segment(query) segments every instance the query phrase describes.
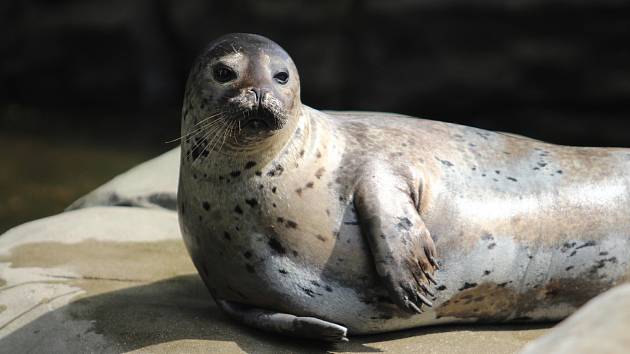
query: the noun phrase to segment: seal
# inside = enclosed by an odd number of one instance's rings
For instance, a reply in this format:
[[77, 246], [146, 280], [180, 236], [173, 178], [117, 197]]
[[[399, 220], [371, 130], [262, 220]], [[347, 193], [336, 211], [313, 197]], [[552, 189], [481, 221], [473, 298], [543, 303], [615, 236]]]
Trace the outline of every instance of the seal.
[[589, 299], [630, 277], [630, 149], [559, 146], [513, 135], [387, 113], [318, 111], [301, 103], [298, 71], [288, 54], [273, 41], [253, 34], [228, 34], [211, 43], [194, 64], [187, 83], [182, 115], [182, 150], [178, 197], [178, 211], [183, 237], [196, 268], [220, 307], [230, 316], [248, 325], [289, 335], [333, 341], [344, 340], [348, 334], [368, 334], [441, 323], [557, 320], [566, 317]]

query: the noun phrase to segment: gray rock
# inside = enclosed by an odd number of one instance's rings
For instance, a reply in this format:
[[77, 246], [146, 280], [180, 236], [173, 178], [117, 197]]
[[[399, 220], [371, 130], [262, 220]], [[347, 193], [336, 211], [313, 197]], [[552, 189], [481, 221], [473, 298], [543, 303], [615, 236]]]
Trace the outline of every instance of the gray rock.
[[630, 284], [624, 284], [612, 289], [590, 301], [583, 307], [544, 336], [526, 346], [520, 354], [588, 354], [592, 353], [607, 354], [629, 353], [630, 349]]
[[176, 196], [179, 173], [180, 155], [180, 148], [178, 147], [150, 160], [145, 162], [114, 178], [105, 184], [74, 202], [66, 210], [73, 210], [95, 206], [132, 206], [150, 208], [162, 208], [170, 210], [176, 210]]

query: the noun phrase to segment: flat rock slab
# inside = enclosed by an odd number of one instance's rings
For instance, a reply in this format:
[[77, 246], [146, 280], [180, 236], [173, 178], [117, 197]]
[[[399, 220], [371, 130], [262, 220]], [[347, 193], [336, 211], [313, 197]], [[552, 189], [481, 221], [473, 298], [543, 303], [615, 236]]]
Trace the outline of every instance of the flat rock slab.
[[292, 339], [260, 332], [233, 322], [220, 313], [198, 276], [181, 241], [176, 213], [167, 210], [120, 207], [90, 207], [31, 222], [17, 227], [0, 236], [0, 353], [139, 352], [143, 353], [200, 352], [225, 353], [244, 352], [253, 353], [335, 352], [456, 353], [515, 353], [528, 342], [544, 334], [547, 327], [517, 326], [452, 326], [434, 327], [373, 336], [351, 337], [349, 343], [330, 345]]
[[522, 354], [535, 354], [539, 353], [558, 354], [588, 354], [592, 353], [607, 354], [626, 353], [630, 352], [630, 284], [623, 284], [593, 299], [543, 337], [527, 345]]
[[88, 194], [82, 197], [70, 205], [66, 210], [72, 210], [95, 206], [132, 206], [148, 208], [163, 208], [176, 211], [176, 197], [178, 184], [181, 149], [178, 147], [143, 163], [114, 178]]

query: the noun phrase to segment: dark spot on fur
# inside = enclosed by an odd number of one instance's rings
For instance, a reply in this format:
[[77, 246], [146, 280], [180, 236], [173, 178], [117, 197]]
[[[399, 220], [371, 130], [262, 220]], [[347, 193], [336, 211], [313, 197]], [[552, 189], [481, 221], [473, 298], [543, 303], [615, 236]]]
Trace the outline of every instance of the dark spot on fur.
[[453, 163], [447, 160], [443, 160], [436, 156], [435, 155], [435, 159], [442, 163], [444, 166], [449, 167], [453, 167], [454, 165]]
[[277, 207], [276, 203], [272, 203], [272, 205], [275, 209]]
[[538, 162], [537, 165], [541, 167], [543, 167], [547, 166], [547, 163], [542, 162]]
[[505, 282], [497, 284], [497, 286], [502, 288], [506, 287], [509, 282]]
[[322, 176], [325, 171], [325, 169], [326, 168], [322, 167], [320, 168], [315, 172], [315, 176], [317, 179], [321, 179]]
[[579, 246], [574, 249], [577, 250], [586, 247], [590, 247], [596, 245], [596, 242], [592, 240], [590, 240]]
[[330, 216], [330, 212], [329, 209], [326, 209], [325, 211], [327, 216]]
[[489, 244], [487, 248], [490, 249], [492, 249], [496, 247], [496, 243], [492, 242], [494, 243]]
[[321, 287], [321, 286], [318, 282], [313, 280], [314, 281], [310, 281], [311, 284], [317, 287]]
[[308, 188], [313, 188], [314, 184], [314, 182], [310, 181], [312, 182], [309, 182], [305, 185], [307, 189]]
[[556, 173], [559, 174], [563, 174], [563, 171], [561, 170], [557, 170]]
[[274, 185], [271, 190], [272, 190], [272, 193], [276, 193], [277, 189], [276, 185], [275, 187]]
[[267, 172], [267, 175], [271, 177], [275, 176], [279, 176], [283, 173], [284, 169], [284, 167], [280, 165], [276, 165], [273, 169]]
[[329, 292], [332, 292], [333, 290], [330, 286], [326, 285], [328, 286], [325, 286], [325, 290]]
[[296, 188], [296, 193], [300, 196], [302, 196], [302, 190], [303, 192], [302, 188], [298, 188], [297, 190]]
[[245, 201], [249, 206], [253, 208], [257, 206], [258, 204], [257, 200], [254, 198], [250, 198], [252, 199], [246, 199]]
[[285, 270], [283, 269], [282, 269], [278, 269], [278, 272], [285, 275], [289, 273]]
[[312, 297], [316, 296], [315, 295], [315, 292], [311, 289], [303, 287], [300, 286], [300, 289], [309, 296]]
[[601, 256], [605, 256], [609, 254], [609, 252], [605, 251], [603, 251], [598, 254]]
[[268, 242], [268, 245], [276, 252], [280, 254], [284, 254], [286, 253], [286, 249], [285, 248], [278, 240], [274, 238], [270, 238]]
[[210, 209], [210, 204], [206, 201], [205, 200], [202, 204], [203, 209], [207, 211]]
[[322, 157], [322, 155], [320, 151], [319, 152], [319, 148], [316, 152], [316, 156], [318, 159]]
[[568, 271], [574, 268], [574, 266], [569, 266], [564, 269], [567, 271]]
[[481, 239], [485, 241], [492, 240], [494, 239], [492, 235], [492, 234], [486, 232], [482, 235]]
[[570, 242], [572, 243], [566, 242], [562, 245], [560, 252], [564, 253], [575, 246], [577, 244], [574, 242]]
[[234, 209], [235, 212], [239, 214], [243, 214], [243, 211], [239, 205], [236, 205]]
[[260, 171], [256, 171], [255, 174], [257, 176], [262, 176], [262, 172]]
[[261, 190], [265, 187], [264, 186], [263, 184], [259, 184], [258, 189]]
[[483, 275], [486, 276], [490, 274], [491, 274], [492, 271], [488, 270], [485, 270]]
[[398, 220], [397, 228], [400, 230], [402, 230], [409, 231], [413, 224], [407, 217], [399, 217]]
[[302, 149], [299, 154], [300, 154], [300, 157], [304, 157], [305, 151], [306, 150]]
[[254, 161], [249, 161], [245, 164], [244, 168], [246, 169], [250, 169], [256, 165], [257, 163]]
[[517, 182], [517, 179], [512, 177], [507, 177], [507, 179], [513, 181], [513, 182]]
[[296, 229], [298, 225], [297, 223], [291, 220], [287, 220], [286, 223], [286, 227]]
[[294, 255], [296, 258], [299, 254], [296, 250], [292, 250], [293, 257]]
[[224, 238], [227, 240], [231, 240], [231, 236], [226, 230], [224, 233]]
[[440, 291], [446, 290], [448, 288], [446, 287], [447, 286], [441, 285], [436, 288], [436, 289]]
[[277, 222], [282, 223], [284, 223], [284, 218], [282, 217], [277, 217]]
[[323, 236], [321, 234], [317, 234], [316, 237], [319, 240], [323, 242], [325, 242], [327, 239]]
[[234, 177], [233, 178], [237, 177], [241, 175], [241, 171], [235, 170], [237, 171], [234, 171], [230, 172], [230, 176]]
[[250, 273], [255, 273], [255, 271], [254, 267], [250, 264], [246, 264], [246, 270]]
[[500, 170], [495, 170], [496, 175], [497, 174], [500, 174], [501, 173]]
[[471, 283], [465, 282], [465, 284], [459, 289], [457, 290], [461, 291], [467, 289], [472, 288], [477, 286], [477, 283]]

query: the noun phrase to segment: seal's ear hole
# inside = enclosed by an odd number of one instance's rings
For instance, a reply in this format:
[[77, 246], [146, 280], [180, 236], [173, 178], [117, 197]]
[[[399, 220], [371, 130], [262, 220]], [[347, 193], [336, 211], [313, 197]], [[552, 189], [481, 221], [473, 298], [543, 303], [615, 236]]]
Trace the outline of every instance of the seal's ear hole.
[[212, 71], [213, 77], [217, 82], [224, 83], [234, 80], [237, 76], [236, 72], [231, 68], [224, 64], [220, 63], [213, 66]]
[[285, 84], [288, 82], [289, 74], [286, 72], [280, 72], [274, 75], [274, 77], [275, 81], [279, 83], [284, 85]]

